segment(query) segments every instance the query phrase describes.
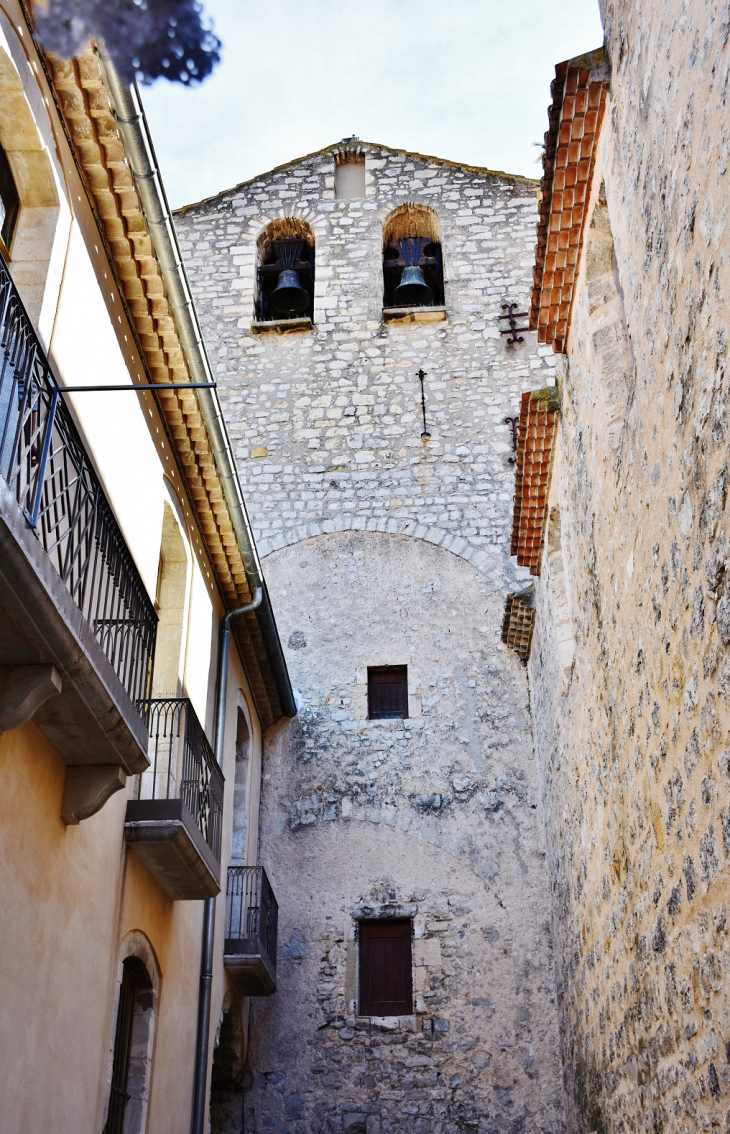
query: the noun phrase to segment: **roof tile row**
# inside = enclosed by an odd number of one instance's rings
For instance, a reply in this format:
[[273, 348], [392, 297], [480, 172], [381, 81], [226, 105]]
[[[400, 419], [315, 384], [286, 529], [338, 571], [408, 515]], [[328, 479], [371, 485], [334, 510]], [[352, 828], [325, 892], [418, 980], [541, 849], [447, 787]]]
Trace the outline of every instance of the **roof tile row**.
[[538, 341], [550, 344], [558, 354], [565, 352], [580, 247], [585, 224], [595, 157], [595, 149], [606, 101], [607, 69], [604, 51], [600, 51], [559, 64], [551, 90], [552, 104], [549, 110], [549, 127], [545, 137], [542, 187], [530, 325], [538, 334]]

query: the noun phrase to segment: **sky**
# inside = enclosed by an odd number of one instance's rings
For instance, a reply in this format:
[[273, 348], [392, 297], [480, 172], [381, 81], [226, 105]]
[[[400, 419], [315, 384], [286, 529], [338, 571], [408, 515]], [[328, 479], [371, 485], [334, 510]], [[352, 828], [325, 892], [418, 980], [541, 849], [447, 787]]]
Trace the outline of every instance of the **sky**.
[[597, 0], [265, 0], [206, 0], [203, 7], [223, 45], [222, 61], [206, 82], [192, 89], [162, 81], [141, 91], [168, 196], [173, 208], [203, 199], [280, 165], [354, 135], [365, 141], [539, 179], [539, 161], [555, 64], [600, 46], [603, 39]]

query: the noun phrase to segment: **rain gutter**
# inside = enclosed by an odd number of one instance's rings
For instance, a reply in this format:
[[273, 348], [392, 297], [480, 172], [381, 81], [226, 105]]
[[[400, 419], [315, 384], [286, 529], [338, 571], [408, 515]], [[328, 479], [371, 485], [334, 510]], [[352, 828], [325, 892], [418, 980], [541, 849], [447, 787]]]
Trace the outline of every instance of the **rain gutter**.
[[[174, 314], [177, 330], [193, 382], [213, 382], [212, 375], [155, 153], [137, 87], [127, 85], [119, 76], [102, 44], [98, 48], [107, 90], [111, 96], [117, 122], [158, 260], [168, 302]], [[284, 717], [294, 717], [298, 712], [266, 585], [241, 489], [217, 391], [203, 388], [196, 393], [236, 538], [242, 557], [251, 595], [261, 588], [262, 600], [257, 612], [257, 618]]]

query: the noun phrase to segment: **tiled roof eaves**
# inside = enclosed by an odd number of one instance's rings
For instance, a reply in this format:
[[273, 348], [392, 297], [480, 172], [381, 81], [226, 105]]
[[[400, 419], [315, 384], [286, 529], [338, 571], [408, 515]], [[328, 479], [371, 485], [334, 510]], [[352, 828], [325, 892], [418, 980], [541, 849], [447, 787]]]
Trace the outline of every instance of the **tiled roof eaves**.
[[580, 255], [595, 161], [596, 145], [600, 130], [608, 91], [608, 67], [605, 51], [601, 50], [558, 64], [551, 88], [552, 102], [548, 112], [549, 122], [543, 159], [542, 195], [538, 225], [530, 322], [530, 328], [538, 331], [538, 341], [550, 344], [557, 353], [565, 353], [571, 313], [574, 283]]
[[543, 391], [523, 392], [518, 435], [511, 555], [516, 556], [519, 565], [528, 567], [532, 575], [539, 575], [545, 538], [547, 508], [555, 433], [559, 411], [557, 387], [550, 387]]
[[[41, 57], [121, 295], [149, 380], [155, 383], [191, 381], [172, 310], [166, 296], [160, 268], [96, 56], [91, 49], [73, 61], [62, 61], [50, 56]], [[251, 601], [246, 572], [195, 391], [160, 391], [155, 395], [219, 589], [228, 608]], [[266, 727], [282, 716], [276, 684], [255, 613], [235, 621], [234, 632], [262, 724]]]

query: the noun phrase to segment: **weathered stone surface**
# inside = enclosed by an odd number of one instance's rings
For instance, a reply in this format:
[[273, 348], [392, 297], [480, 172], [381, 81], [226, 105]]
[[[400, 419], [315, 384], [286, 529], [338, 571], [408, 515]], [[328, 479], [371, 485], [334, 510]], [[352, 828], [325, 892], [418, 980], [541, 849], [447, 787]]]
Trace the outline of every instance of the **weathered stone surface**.
[[569, 1129], [633, 1132], [727, 1129], [730, 1124], [727, 880], [730, 851], [727, 745], [730, 725], [727, 601], [727, 321], [730, 269], [727, 253], [727, 94], [730, 83], [727, 7], [713, 2], [619, 3], [604, 4], [611, 84], [593, 187], [593, 215], [584, 242], [562, 382], [562, 420], [551, 493], [548, 549], [539, 583], [530, 677], [537, 745], [544, 781]]
[[[444, 1134], [563, 1130], [545, 852], [524, 669], [499, 641], [505, 593], [527, 574], [508, 560], [513, 471], [508, 414], [516, 412], [522, 388], [549, 385], [553, 361], [531, 334], [511, 348], [499, 333], [503, 302], [526, 311], [536, 213], [533, 183], [364, 145], [368, 195], [346, 201], [334, 198], [334, 151], [313, 155], [179, 214], [177, 221], [280, 628], [300, 707], [299, 718], [268, 737], [263, 788], [261, 854], [280, 903], [280, 942], [277, 996], [253, 1004], [244, 1128], [257, 1134], [283, 1129], [298, 1134]], [[382, 318], [382, 233], [388, 213], [409, 201], [431, 206], [440, 225], [445, 263], [446, 320], [402, 323]], [[308, 222], [316, 237], [315, 327], [288, 334], [251, 333], [256, 240], [264, 227], [283, 215]], [[414, 1013], [406, 1018], [374, 1019], [357, 1016], [357, 919], [371, 915], [414, 918]], [[367, 666], [407, 664], [410, 714], [406, 720], [367, 720]], [[430, 441], [422, 441], [419, 368], [424, 368]]]

